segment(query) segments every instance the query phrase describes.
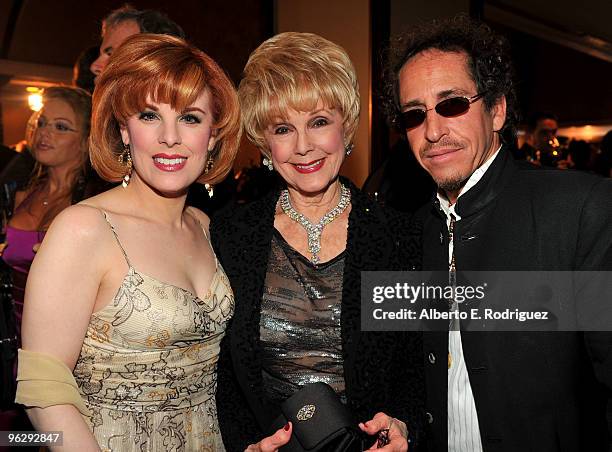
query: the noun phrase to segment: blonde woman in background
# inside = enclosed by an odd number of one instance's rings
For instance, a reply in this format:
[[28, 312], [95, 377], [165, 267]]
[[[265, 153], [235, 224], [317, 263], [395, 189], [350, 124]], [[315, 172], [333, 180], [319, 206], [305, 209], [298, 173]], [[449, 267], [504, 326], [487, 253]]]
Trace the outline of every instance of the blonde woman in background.
[[[66, 86], [52, 86], [45, 89], [42, 95], [43, 103], [41, 110], [34, 114], [28, 122], [26, 141], [29, 149], [23, 151], [33, 156], [34, 166], [31, 176], [25, 180], [19, 180], [19, 175], [13, 172], [11, 179], [0, 187], [0, 209], [2, 216], [2, 237], [0, 269], [3, 283], [0, 292], [1, 302], [7, 313], [7, 330], [12, 332], [11, 337], [0, 337], [1, 342], [7, 341], [14, 358], [20, 343], [24, 293], [30, 266], [52, 220], [64, 209], [101, 189], [98, 178], [88, 173], [88, 141], [90, 128], [91, 96], [83, 90]], [[14, 398], [16, 370], [10, 368], [16, 359], [6, 360], [3, 354], [1, 385], [2, 391], [2, 408], [0, 412], [0, 430], [26, 430], [31, 427], [25, 415], [10, 405]], [[21, 159], [21, 154], [14, 159]]]

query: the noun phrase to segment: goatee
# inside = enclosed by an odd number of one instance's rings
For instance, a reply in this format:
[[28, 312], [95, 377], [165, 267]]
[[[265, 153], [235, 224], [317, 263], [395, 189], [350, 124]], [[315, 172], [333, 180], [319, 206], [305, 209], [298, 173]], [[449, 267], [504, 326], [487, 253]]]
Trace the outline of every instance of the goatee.
[[453, 178], [440, 181], [436, 181], [438, 187], [446, 192], [455, 192], [462, 188], [468, 180], [458, 177]]

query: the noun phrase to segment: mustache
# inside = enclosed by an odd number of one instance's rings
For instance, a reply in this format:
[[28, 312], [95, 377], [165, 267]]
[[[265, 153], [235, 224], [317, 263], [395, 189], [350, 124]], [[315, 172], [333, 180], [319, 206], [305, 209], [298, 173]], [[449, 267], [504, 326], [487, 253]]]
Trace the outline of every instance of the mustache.
[[430, 142], [426, 142], [421, 148], [419, 152], [420, 155], [423, 156], [438, 149], [451, 148], [462, 148], [466, 146], [464, 142], [451, 139], [442, 139], [444, 140], [434, 143]]

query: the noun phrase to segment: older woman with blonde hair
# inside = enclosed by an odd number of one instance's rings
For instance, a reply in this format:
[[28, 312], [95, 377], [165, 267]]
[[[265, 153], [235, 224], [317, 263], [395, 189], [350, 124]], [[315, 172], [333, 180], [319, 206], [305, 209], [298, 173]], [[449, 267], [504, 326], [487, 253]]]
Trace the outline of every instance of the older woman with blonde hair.
[[422, 383], [418, 333], [368, 333], [360, 330], [360, 271], [413, 269], [419, 262], [417, 234], [406, 217], [378, 206], [338, 173], [344, 161], [354, 152], [352, 140], [358, 123], [360, 103], [356, 71], [343, 48], [313, 33], [282, 33], [261, 44], [249, 57], [239, 89], [244, 127], [250, 139], [264, 155], [264, 164], [282, 178], [284, 187], [260, 200], [215, 217], [211, 230], [213, 243], [228, 274], [236, 297], [236, 312], [229, 332], [222, 344], [217, 402], [222, 435], [230, 450], [273, 451], [291, 441], [294, 427], [291, 423], [267, 437], [272, 423], [280, 412], [279, 405], [306, 383], [327, 382], [361, 422], [358, 426], [369, 435], [380, 435], [378, 444], [386, 450], [407, 450], [408, 432], [414, 441], [420, 430]]
[[182, 40], [171, 36], [140, 34], [129, 38], [115, 52], [94, 93], [90, 147], [93, 166], [104, 179], [123, 184], [65, 210], [54, 220], [32, 266], [26, 292], [23, 331], [23, 350], [20, 350], [17, 401], [26, 406], [34, 427], [43, 431], [63, 431], [63, 451], [224, 450], [216, 418], [215, 391], [219, 344], [234, 307], [230, 285], [208, 241], [208, 218], [203, 212], [184, 206], [188, 187], [196, 181], [213, 185], [228, 173], [237, 150], [241, 131], [238, 98], [230, 80], [211, 58]]

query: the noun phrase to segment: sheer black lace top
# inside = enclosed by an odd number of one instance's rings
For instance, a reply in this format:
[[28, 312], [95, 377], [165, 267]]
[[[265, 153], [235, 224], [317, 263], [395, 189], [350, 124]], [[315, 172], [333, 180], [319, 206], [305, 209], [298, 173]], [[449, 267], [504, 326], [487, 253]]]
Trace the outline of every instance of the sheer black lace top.
[[328, 262], [315, 265], [289, 245], [276, 229], [273, 234], [261, 306], [260, 335], [262, 351], [262, 375], [266, 397], [273, 403], [280, 403], [290, 396], [301, 386], [307, 383], [324, 382], [331, 385], [344, 401], [345, 386], [342, 355], [340, 322], [342, 287], [345, 258], [345, 251]]

